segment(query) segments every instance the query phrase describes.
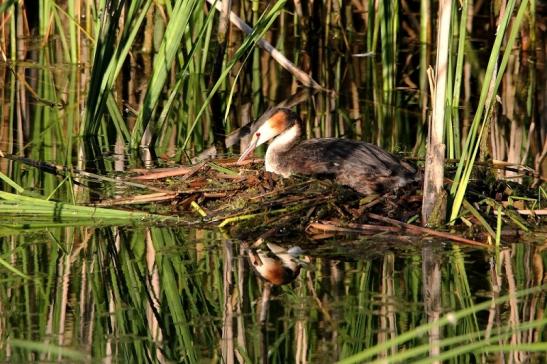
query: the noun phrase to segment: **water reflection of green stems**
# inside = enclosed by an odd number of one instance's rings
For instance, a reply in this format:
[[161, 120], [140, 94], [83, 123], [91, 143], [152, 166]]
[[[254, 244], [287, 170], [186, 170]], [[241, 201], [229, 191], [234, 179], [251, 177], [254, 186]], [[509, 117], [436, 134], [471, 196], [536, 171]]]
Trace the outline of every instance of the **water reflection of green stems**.
[[[442, 327], [456, 322], [465, 317], [478, 311], [486, 309], [492, 304], [488, 301], [462, 310], [447, 314], [442, 317], [437, 321], [420, 326], [399, 335], [393, 339], [379, 345], [373, 347], [351, 357], [341, 360], [340, 363], [355, 363], [372, 358], [377, 354], [393, 345], [399, 345], [427, 333], [436, 325]], [[537, 286], [532, 288], [518, 291], [511, 294], [494, 299], [493, 302], [497, 305], [504, 303], [512, 299], [522, 297], [545, 290], [546, 286]], [[509, 328], [511, 335], [515, 329], [522, 328], [526, 330], [532, 327], [543, 327], [547, 321], [543, 320], [529, 322], [529, 326], [521, 324], [517, 327], [514, 326]], [[466, 341], [473, 337], [468, 333], [456, 338], [444, 339], [449, 343], [456, 339], [456, 342]], [[429, 345], [423, 345], [418, 348], [410, 349], [425, 352], [429, 350]], [[468, 344], [474, 349], [478, 349], [483, 345], [475, 344]], [[456, 348], [451, 354], [456, 356], [458, 352]], [[486, 339], [487, 343], [495, 342], [494, 340]], [[400, 356], [407, 356], [404, 352]], [[443, 346], [442, 340], [439, 344]], [[500, 329], [502, 332], [507, 329]]]

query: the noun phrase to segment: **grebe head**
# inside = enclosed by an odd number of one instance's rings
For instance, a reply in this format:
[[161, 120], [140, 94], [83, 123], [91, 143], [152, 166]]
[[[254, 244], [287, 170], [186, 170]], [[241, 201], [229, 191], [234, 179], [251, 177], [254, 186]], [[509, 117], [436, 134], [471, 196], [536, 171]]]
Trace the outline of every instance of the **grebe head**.
[[265, 121], [262, 125], [253, 135], [249, 145], [242, 153], [238, 160], [238, 164], [245, 159], [260, 145], [274, 138], [286, 130], [298, 124], [299, 118], [296, 113], [287, 108], [276, 108], [273, 112], [270, 118]]

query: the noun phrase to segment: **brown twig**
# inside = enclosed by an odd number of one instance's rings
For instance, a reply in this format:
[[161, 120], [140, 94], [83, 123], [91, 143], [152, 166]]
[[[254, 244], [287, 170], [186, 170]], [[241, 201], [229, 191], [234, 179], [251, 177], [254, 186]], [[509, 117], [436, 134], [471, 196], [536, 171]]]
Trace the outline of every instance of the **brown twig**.
[[190, 174], [194, 170], [195, 166], [193, 167], [188, 167], [183, 166], [174, 168], [167, 169], [163, 169], [159, 171], [152, 171], [147, 173], [140, 176], [132, 177], [132, 179], [137, 180], [150, 180], [159, 179]]
[[348, 224], [349, 227], [340, 226], [333, 222], [329, 221], [324, 221], [322, 222], [311, 223], [307, 226], [306, 230], [311, 229], [315, 229], [327, 232], [331, 231], [336, 232], [362, 233], [366, 231], [375, 232], [399, 232], [402, 230], [400, 228], [391, 226], [376, 225], [362, 224]]
[[438, 237], [465, 244], [483, 248], [488, 249], [492, 249], [491, 245], [483, 243], [468, 239], [452, 234], [410, 224], [405, 223], [383, 216], [378, 215], [376, 214], [370, 213], [366, 215], [374, 220], [386, 222], [399, 227], [403, 230], [409, 233], [418, 234], [425, 234]]
[[341, 226], [329, 221], [314, 223], [310, 223], [306, 230], [311, 228], [323, 231], [358, 233], [360, 234], [374, 232], [399, 232], [404, 231], [414, 235], [420, 235], [425, 234], [439, 237], [451, 240], [456, 242], [488, 249], [492, 248], [490, 245], [460, 237], [456, 235], [408, 224], [386, 217], [370, 213], [368, 216], [373, 219], [389, 223], [396, 226], [389, 226], [365, 224], [348, 223], [346, 226]]
[[166, 193], [160, 192], [161, 193], [156, 193], [141, 195], [132, 196], [124, 198], [105, 200], [95, 204], [97, 206], [114, 206], [119, 205], [142, 204], [149, 203], [153, 202], [166, 201], [174, 199], [178, 196], [177, 192]]

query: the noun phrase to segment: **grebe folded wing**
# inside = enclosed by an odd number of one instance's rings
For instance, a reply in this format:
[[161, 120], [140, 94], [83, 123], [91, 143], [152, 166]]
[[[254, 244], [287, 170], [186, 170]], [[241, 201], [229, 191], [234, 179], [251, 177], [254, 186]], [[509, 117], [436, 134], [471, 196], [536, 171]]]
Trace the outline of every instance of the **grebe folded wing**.
[[415, 180], [417, 171], [414, 167], [376, 146], [365, 142], [345, 139], [327, 138], [323, 139], [313, 139], [304, 141], [295, 146], [288, 152], [278, 156], [279, 161], [284, 161], [284, 168], [290, 170], [290, 174], [321, 175], [333, 176], [337, 183], [350, 186], [359, 192], [366, 194], [383, 191], [387, 189], [401, 187]]
[[285, 153], [279, 155], [279, 159], [285, 159], [289, 165], [294, 165], [297, 169], [317, 170], [317, 173], [321, 173], [334, 172], [338, 170], [352, 168], [363, 170], [364, 173], [389, 176], [402, 173], [407, 174], [416, 174], [416, 169], [409, 164], [400, 160], [395, 156], [370, 143], [346, 139], [326, 138], [321, 139], [312, 139], [303, 141]]

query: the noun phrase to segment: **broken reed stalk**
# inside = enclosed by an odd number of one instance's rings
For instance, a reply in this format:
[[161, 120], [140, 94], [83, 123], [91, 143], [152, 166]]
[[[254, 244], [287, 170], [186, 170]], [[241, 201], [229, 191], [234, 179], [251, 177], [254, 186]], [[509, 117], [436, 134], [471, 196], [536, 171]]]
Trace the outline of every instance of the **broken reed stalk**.
[[[295, 78], [301, 82], [304, 86], [317, 89], [324, 89], [321, 85], [314, 80], [306, 73], [299, 68], [274, 47], [271, 43], [261, 38], [257, 43], [260, 47], [270, 54], [280, 65], [292, 74]], [[252, 33], [252, 28], [234, 13], [235, 12], [230, 11], [230, 21], [238, 28], [246, 34]], [[208, 3], [214, 6], [217, 10], [222, 11], [222, 2], [211, 0], [207, 0]]]
[[131, 179], [136, 180], [155, 180], [165, 178], [180, 176], [184, 176], [190, 174], [192, 171], [192, 167], [186, 167], [182, 166], [178, 167], [166, 169], [163, 168], [157, 171], [155, 170], [150, 170], [143, 172], [147, 174], [131, 177]]
[[331, 221], [322, 221], [324, 222], [311, 223], [308, 225], [306, 230], [310, 229], [310, 228], [319, 230], [324, 231], [356, 233], [382, 232], [400, 232], [402, 228], [394, 226], [375, 225], [369, 224], [347, 224], [347, 226], [341, 226]]
[[427, 144], [427, 152], [425, 166], [422, 213], [422, 225], [430, 224], [437, 225], [445, 221], [446, 207], [446, 202], [442, 202], [443, 195], [444, 157], [446, 147], [443, 142], [444, 126], [445, 122], [446, 96], [449, 51], [450, 35], [450, 22], [452, 10], [452, 1], [448, 0], [442, 0], [439, 5], [439, 22], [437, 40], [437, 51], [435, 73], [434, 90], [431, 91], [434, 96], [432, 104], [432, 117], [428, 133]]
[[369, 217], [376, 220], [389, 223], [395, 226], [349, 223], [344, 226], [340, 226], [333, 222], [327, 221], [316, 223], [310, 223], [307, 228], [307, 230], [311, 228], [328, 232], [339, 232], [364, 234], [388, 232], [393, 233], [399, 233], [403, 231], [409, 234], [417, 236], [428, 235], [434, 236], [459, 243], [487, 249], [491, 249], [492, 246], [452, 234], [404, 223], [393, 219], [374, 214], [368, 214]]
[[154, 202], [169, 201], [175, 199], [179, 194], [178, 192], [174, 192], [166, 193], [161, 192], [159, 193], [155, 193], [142, 195], [138, 195], [132, 196], [125, 198], [117, 198], [108, 200], [104, 200], [100, 202], [95, 204], [95, 206], [114, 206], [123, 205], [142, 204], [146, 204]]

